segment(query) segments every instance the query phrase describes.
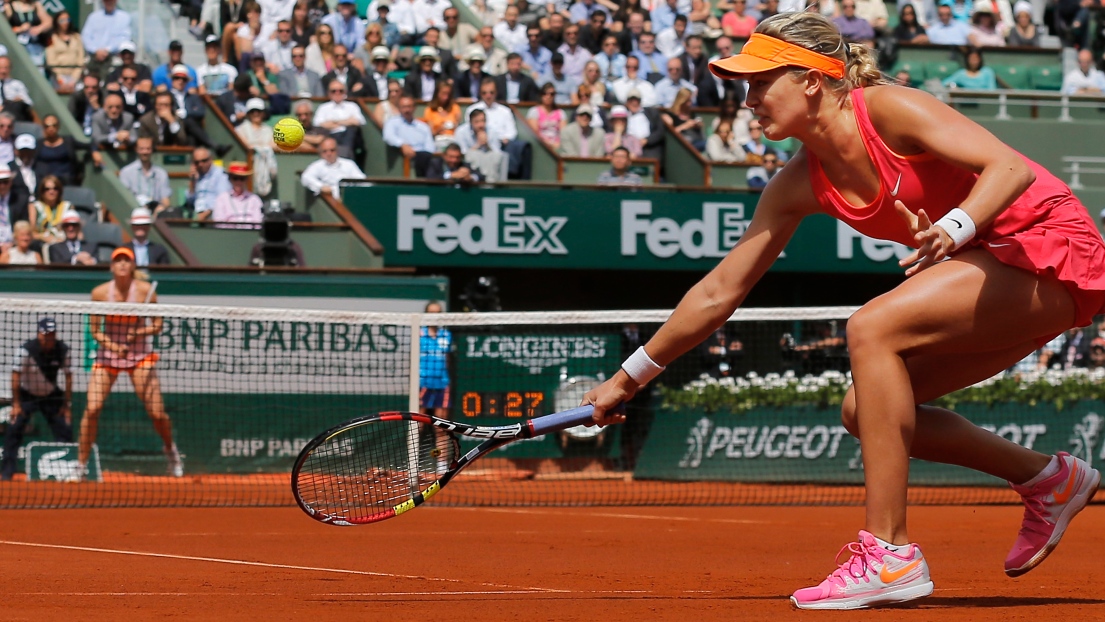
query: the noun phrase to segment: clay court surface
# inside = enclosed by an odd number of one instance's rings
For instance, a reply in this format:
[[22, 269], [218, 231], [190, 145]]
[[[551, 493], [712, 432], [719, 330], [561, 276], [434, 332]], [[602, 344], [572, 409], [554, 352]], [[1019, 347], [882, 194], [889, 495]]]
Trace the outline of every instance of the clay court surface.
[[1002, 562], [1019, 524], [1021, 509], [1012, 505], [912, 508], [911, 529], [930, 561], [937, 592], [911, 607], [853, 612], [800, 612], [786, 600], [791, 590], [817, 581], [831, 570], [831, 557], [862, 523], [861, 507], [807, 507], [425, 508], [377, 525], [341, 529], [316, 523], [294, 508], [0, 510], [0, 566], [6, 569], [3, 620], [177, 619], [186, 620], [380, 620], [728, 620], [1105, 620], [1105, 506], [1093, 506], [1080, 516], [1055, 554], [1043, 566], [1016, 580], [1002, 573]]

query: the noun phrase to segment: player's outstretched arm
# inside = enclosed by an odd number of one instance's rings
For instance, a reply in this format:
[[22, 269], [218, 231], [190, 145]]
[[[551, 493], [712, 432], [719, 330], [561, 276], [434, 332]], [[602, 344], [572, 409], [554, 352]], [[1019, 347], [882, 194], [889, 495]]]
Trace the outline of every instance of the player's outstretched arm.
[[[644, 348], [656, 365], [665, 366], [699, 344], [727, 320], [753, 287], [783, 251], [802, 219], [820, 209], [809, 182], [807, 159], [801, 150], [769, 184], [761, 197], [750, 225], [738, 243], [714, 269], [688, 291], [672, 314]], [[585, 395], [584, 403], [595, 404], [594, 421], [603, 425], [624, 421], [624, 415], [606, 414], [607, 410], [631, 398], [640, 387], [624, 370], [619, 370], [613, 377]]]

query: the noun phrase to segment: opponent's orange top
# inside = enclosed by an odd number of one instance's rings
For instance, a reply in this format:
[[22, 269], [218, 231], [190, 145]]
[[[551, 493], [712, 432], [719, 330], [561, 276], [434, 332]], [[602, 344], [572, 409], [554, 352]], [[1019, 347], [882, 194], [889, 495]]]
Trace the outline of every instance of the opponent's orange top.
[[[1040, 274], [1053, 273], [1075, 296], [1078, 308], [1076, 326], [1083, 326], [1105, 306], [1105, 245], [1091, 217], [1065, 184], [1040, 165], [1021, 155], [1037, 177], [1026, 191], [958, 251], [982, 247], [1004, 263]], [[856, 119], [866, 150], [873, 163], [880, 181], [879, 193], [871, 205], [852, 206], [830, 183], [817, 157], [807, 150], [812, 188], [823, 210], [868, 237], [893, 241], [916, 248], [916, 244], [904, 220], [897, 214], [894, 204], [898, 199], [914, 213], [923, 208], [934, 223], [964, 201], [979, 176], [927, 153], [911, 156], [896, 155], [879, 137], [870, 119], [864, 98], [864, 88], [852, 90], [851, 97]]]

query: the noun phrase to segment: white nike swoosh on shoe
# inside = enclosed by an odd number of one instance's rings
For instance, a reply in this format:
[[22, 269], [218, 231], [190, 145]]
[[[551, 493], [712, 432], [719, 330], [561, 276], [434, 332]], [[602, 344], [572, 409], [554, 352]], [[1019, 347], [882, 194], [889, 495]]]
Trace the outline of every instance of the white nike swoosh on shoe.
[[902, 176], [900, 172], [896, 184], [890, 194], [892, 197], [896, 197], [898, 193], [900, 187], [900, 183]]

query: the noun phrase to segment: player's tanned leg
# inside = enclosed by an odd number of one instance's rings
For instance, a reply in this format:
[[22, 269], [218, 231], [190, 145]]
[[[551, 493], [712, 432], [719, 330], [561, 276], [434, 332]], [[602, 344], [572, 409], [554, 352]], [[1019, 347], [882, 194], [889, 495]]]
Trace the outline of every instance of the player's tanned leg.
[[88, 402], [81, 421], [78, 454], [78, 461], [83, 465], [87, 464], [91, 451], [91, 447], [95, 443], [98, 431], [98, 419], [116, 378], [104, 368], [93, 368], [89, 383], [87, 398]]
[[[923, 377], [913, 378], [907, 360], [916, 356], [956, 358], [966, 352], [993, 352], [1025, 347], [1025, 336], [1043, 337], [1060, 333], [1069, 326], [1076, 310], [1071, 296], [1060, 282], [1003, 264], [984, 251], [976, 249], [917, 274], [891, 292], [877, 298], [855, 314], [848, 323], [848, 339], [851, 352], [856, 421], [861, 434], [867, 493], [867, 531], [894, 544], [909, 543], [905, 514], [909, 456], [914, 445], [917, 413], [914, 385], [938, 384]], [[925, 415], [938, 426], [921, 434], [918, 449], [932, 456], [954, 457], [963, 449], [961, 438], [950, 441], [939, 425], [959, 425], [955, 418], [933, 412]], [[988, 453], [998, 460], [1027, 461], [1014, 475], [1037, 472], [1048, 462], [1047, 456], [1026, 453], [1007, 444], [987, 446]], [[940, 375], [946, 370], [929, 368], [929, 374]]]

